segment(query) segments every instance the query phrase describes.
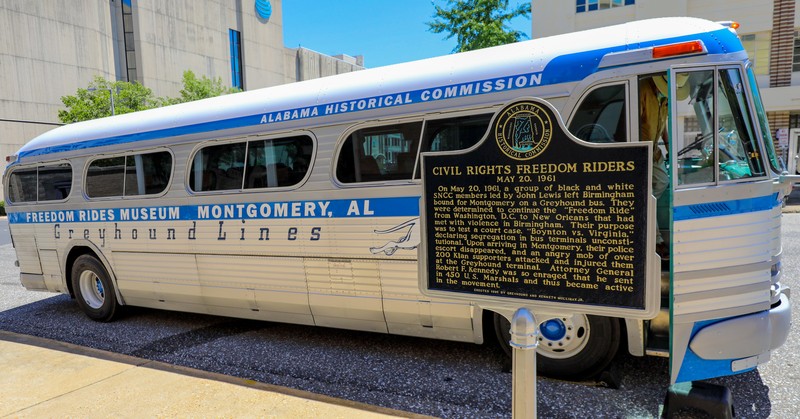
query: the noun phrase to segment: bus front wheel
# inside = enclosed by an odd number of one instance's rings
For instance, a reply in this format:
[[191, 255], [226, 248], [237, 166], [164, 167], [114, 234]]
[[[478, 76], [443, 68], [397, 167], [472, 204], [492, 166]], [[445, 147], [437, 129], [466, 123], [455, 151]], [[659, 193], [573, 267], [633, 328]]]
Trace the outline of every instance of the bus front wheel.
[[119, 306], [113, 284], [103, 264], [95, 257], [87, 254], [79, 256], [75, 261], [72, 267], [71, 276], [73, 290], [77, 303], [88, 317], [94, 320], [106, 322], [111, 321], [118, 312]]
[[[546, 319], [539, 323], [539, 344], [537, 350], [537, 373], [548, 377], [569, 380], [589, 379], [599, 374], [611, 363], [619, 347], [621, 333], [619, 320], [612, 318], [579, 314]], [[508, 356], [512, 356], [512, 349], [510, 345], [510, 323], [504, 316], [494, 313], [495, 332], [501, 346]]]

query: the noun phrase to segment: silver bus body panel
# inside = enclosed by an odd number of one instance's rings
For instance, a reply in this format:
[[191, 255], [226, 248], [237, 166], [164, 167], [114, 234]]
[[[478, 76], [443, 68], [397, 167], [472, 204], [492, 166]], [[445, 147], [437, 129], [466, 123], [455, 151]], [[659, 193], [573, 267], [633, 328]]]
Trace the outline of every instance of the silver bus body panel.
[[[710, 188], [678, 190], [674, 192], [674, 207], [684, 210], [684, 214], [694, 214], [674, 222], [672, 236], [673, 257], [672, 306], [673, 365], [672, 382], [682, 381], [681, 372], [692, 368], [692, 364], [705, 360], [724, 362], [719, 368], [728, 368], [734, 372], [733, 363], [751, 357], [767, 360], [763, 355], [773, 349], [772, 342], [784, 342], [790, 328], [778, 330], [769, 325], [787, 325], [786, 309], [790, 306], [788, 298], [780, 305], [771, 309], [773, 299], [771, 293], [773, 257], [780, 253], [780, 225], [782, 197], [774, 193], [771, 180]], [[716, 215], [737, 204], [731, 197], [736, 197], [753, 208], [733, 214]], [[693, 351], [684, 366], [689, 350]]]

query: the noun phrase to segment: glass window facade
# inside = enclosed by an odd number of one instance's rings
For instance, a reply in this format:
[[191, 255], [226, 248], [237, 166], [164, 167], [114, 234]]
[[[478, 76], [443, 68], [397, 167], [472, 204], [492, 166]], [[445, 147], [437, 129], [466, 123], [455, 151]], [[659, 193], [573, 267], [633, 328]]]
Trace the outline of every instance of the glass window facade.
[[241, 41], [241, 32], [231, 29], [229, 31], [229, 40], [230, 54], [232, 87], [244, 90], [243, 83]]
[[635, 4], [635, 0], [576, 0], [576, 12], [579, 13], [599, 10], [603, 10], [618, 7], [626, 6]]

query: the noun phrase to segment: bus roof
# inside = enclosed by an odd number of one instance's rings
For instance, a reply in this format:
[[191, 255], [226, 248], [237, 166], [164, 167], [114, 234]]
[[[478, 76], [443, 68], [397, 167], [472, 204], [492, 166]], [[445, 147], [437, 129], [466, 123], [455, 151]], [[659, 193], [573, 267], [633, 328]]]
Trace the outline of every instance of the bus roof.
[[362, 118], [364, 111], [394, 108], [423, 103], [446, 108], [448, 99], [482, 95], [494, 92], [578, 81], [597, 71], [603, 58], [609, 54], [683, 42], [700, 40], [708, 54], [727, 54], [744, 51], [735, 33], [722, 25], [701, 19], [681, 17], [652, 19], [521, 42], [507, 45], [366, 70], [233, 94], [177, 105], [71, 124], [56, 128], [33, 139], [19, 150], [16, 163], [61, 158], [58, 154], [102, 147], [238, 128], [258, 132], [273, 129], [286, 129]]

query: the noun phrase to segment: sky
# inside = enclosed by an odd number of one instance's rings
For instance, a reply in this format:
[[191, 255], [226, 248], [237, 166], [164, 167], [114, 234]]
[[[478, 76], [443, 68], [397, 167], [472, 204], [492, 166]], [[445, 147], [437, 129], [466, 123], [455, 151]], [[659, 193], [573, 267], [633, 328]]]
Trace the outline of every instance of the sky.
[[[432, 21], [435, 10], [431, 0], [283, 0], [283, 15], [284, 45], [290, 48], [302, 47], [328, 55], [346, 54], [351, 56], [364, 55], [364, 66], [370, 68], [450, 54], [456, 45], [455, 38], [445, 39], [446, 34], [436, 34], [429, 31], [426, 22]], [[531, 18], [518, 18], [511, 22], [511, 28], [522, 31], [529, 38], [531, 31]], [[447, 6], [446, 0], [436, 0], [437, 5]], [[511, 0], [510, 8], [522, 2]]]

